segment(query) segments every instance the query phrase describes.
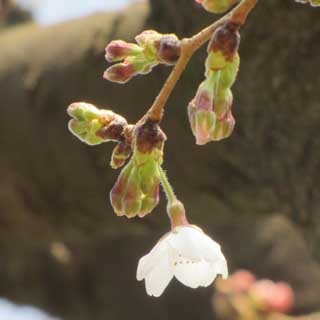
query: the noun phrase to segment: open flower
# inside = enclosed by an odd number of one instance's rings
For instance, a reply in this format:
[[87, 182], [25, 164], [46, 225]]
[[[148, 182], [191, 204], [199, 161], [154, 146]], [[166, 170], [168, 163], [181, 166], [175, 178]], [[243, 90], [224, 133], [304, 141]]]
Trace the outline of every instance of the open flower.
[[151, 251], [151, 252], [140, 259], [137, 271], [137, 280], [141, 281], [145, 278], [146, 291], [151, 296], [159, 297], [168, 285], [171, 280], [174, 276], [185, 285], [192, 288], [205, 287], [209, 286], [219, 273], [225, 279], [228, 275], [227, 264], [224, 256], [221, 251], [220, 246], [197, 227], [189, 225], [179, 226], [174, 228], [161, 239]]

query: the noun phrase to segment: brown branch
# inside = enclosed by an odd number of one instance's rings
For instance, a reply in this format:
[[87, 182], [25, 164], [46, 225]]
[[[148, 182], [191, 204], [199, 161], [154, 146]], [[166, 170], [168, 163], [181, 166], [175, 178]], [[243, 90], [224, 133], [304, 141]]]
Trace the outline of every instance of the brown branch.
[[178, 61], [159, 94], [151, 107], [143, 118], [148, 117], [151, 121], [160, 122], [163, 116], [164, 108], [172, 92], [191, 58], [198, 49], [209, 40], [215, 30], [227, 21], [240, 25], [244, 24], [248, 15], [256, 4], [258, 0], [242, 0], [233, 10], [226, 15], [198, 33], [190, 38], [186, 38], [181, 41], [181, 53]]

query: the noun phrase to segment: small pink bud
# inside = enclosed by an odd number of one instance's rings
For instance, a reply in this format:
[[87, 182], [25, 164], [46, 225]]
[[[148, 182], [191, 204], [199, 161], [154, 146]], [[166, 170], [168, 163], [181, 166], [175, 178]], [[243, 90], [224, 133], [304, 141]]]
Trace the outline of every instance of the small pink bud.
[[232, 288], [233, 291], [236, 292], [246, 291], [256, 282], [256, 278], [251, 272], [244, 270], [238, 270], [237, 272], [233, 273], [233, 275], [229, 278], [231, 282]]
[[137, 71], [133, 64], [128, 63], [124, 62], [125, 63], [120, 63], [113, 65], [106, 70], [103, 76], [106, 79], [113, 82], [121, 83], [123, 84], [127, 82], [136, 75], [138, 74], [138, 69]]
[[108, 62], [113, 62], [120, 61], [128, 57], [129, 56], [133, 56], [137, 55], [142, 52], [143, 49], [139, 46], [135, 44], [124, 42], [126, 41], [119, 40], [115, 40], [110, 43], [105, 49], [106, 53], [105, 57]]
[[265, 311], [272, 312], [286, 313], [289, 312], [293, 305], [294, 299], [294, 294], [292, 288], [288, 284], [284, 283], [275, 283], [269, 280], [260, 280], [253, 285], [250, 290], [250, 294], [254, 300], [258, 302]]
[[212, 140], [212, 135], [215, 129], [216, 123], [216, 117], [213, 111], [203, 110], [197, 107], [194, 100], [189, 103], [188, 110], [189, 120], [191, 125], [192, 131], [196, 139], [196, 145], [204, 145]]

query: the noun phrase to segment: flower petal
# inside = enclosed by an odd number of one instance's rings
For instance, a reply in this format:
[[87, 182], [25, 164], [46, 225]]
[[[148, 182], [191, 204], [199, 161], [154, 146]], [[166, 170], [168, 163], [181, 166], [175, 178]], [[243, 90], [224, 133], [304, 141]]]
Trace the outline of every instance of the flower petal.
[[198, 288], [200, 285], [205, 287], [211, 284], [216, 277], [216, 273], [213, 266], [207, 262], [203, 260], [199, 262], [194, 262], [184, 258], [180, 258], [180, 260], [176, 261], [174, 265], [174, 274], [177, 279], [182, 283], [187, 286], [193, 288]]
[[164, 291], [173, 277], [173, 274], [169, 265], [168, 259], [165, 259], [162, 263], [157, 266], [147, 275], [145, 280], [146, 290], [148, 294], [148, 295], [157, 297], [161, 296]]
[[170, 245], [183, 256], [188, 258], [192, 260], [197, 260], [199, 261], [203, 259], [214, 262], [225, 258], [221, 252], [220, 245], [214, 241], [199, 229], [191, 226], [183, 227], [177, 227], [174, 233], [173, 231], [168, 238]]
[[166, 235], [161, 239], [160, 239], [153, 249], [146, 255], [142, 257], [139, 261], [138, 265], [136, 278], [139, 281], [143, 280], [152, 270], [154, 268], [158, 265], [160, 264], [163, 259], [168, 259], [168, 254], [167, 235]]

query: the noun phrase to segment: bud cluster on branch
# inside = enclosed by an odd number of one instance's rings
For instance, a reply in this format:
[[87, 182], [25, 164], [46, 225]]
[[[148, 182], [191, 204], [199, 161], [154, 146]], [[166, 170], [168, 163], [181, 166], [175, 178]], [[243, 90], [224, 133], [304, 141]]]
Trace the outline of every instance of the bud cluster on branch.
[[180, 40], [173, 34], [161, 34], [153, 30], [147, 30], [135, 37], [137, 44], [130, 43], [120, 40], [112, 41], [106, 48], [106, 53], [105, 57], [108, 62], [116, 62], [123, 61], [113, 65], [106, 70], [104, 74], [104, 78], [110, 81], [120, 83], [126, 83], [135, 76], [139, 74], [146, 74], [152, 71], [153, 67], [159, 64], [174, 65], [178, 59], [180, 54]]
[[[185, 68], [195, 52], [209, 41], [205, 66], [205, 77], [187, 108], [192, 131], [198, 145], [203, 145], [211, 141], [218, 141], [230, 136], [234, 130], [235, 120], [232, 114], [233, 95], [231, 89], [236, 79], [240, 62], [238, 50], [240, 41], [239, 28], [244, 25], [249, 14], [259, 0], [195, 0], [209, 12], [218, 13], [232, 9], [226, 15], [192, 37], [179, 40], [175, 34], [162, 34], [153, 30], [147, 30], [136, 36], [136, 43], [129, 43], [122, 40], [116, 40], [107, 45], [105, 56], [108, 62], [115, 63], [105, 71], [104, 78], [117, 83], [125, 83], [135, 76], [149, 73], [156, 65], [163, 64], [174, 68], [152, 105], [136, 124], [131, 124], [123, 117], [110, 110], [99, 109], [88, 103], [73, 103], [68, 108], [68, 113], [72, 118], [69, 123], [69, 129], [78, 138], [89, 145], [96, 145], [106, 142], [112, 141], [117, 143], [113, 151], [110, 165], [114, 170], [124, 166], [110, 194], [111, 203], [116, 214], [130, 218], [147, 216], [158, 204], [161, 184], [167, 197], [167, 211], [171, 224], [171, 231], [161, 238], [151, 252], [140, 259], [137, 272], [137, 280], [145, 280], [147, 294], [157, 297], [161, 295], [173, 277], [192, 288], [209, 286], [219, 274], [225, 279], [228, 274], [227, 262], [218, 244], [206, 235], [202, 230], [188, 222], [184, 206], [177, 198], [162, 167], [166, 137], [160, 127], [166, 103]], [[309, 2], [313, 5], [319, 4], [319, 0], [298, 0], [304, 3]], [[273, 285], [268, 286], [264, 284], [263, 288], [274, 289]], [[261, 289], [257, 284], [256, 289], [262, 297]]]
[[194, 136], [198, 145], [202, 145], [212, 140], [217, 141], [229, 137], [234, 129], [235, 122], [231, 110], [233, 99], [231, 88], [236, 78], [238, 72], [240, 60], [238, 52], [240, 37], [238, 32], [239, 26], [232, 23], [227, 22], [214, 32], [208, 47], [208, 55], [205, 66], [206, 66], [205, 79], [199, 87], [196, 96], [190, 103], [188, 108], [189, 118]]

